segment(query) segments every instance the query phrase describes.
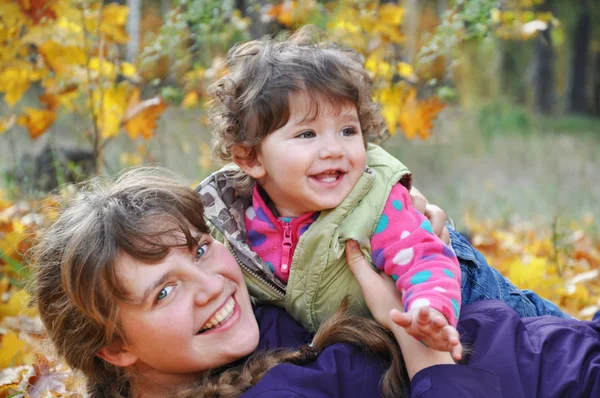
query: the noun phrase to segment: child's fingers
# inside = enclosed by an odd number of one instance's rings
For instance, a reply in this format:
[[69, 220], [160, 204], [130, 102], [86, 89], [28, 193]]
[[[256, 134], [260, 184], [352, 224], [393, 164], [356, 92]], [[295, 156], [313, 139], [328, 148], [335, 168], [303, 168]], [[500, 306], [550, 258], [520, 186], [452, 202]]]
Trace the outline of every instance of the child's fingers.
[[421, 307], [418, 309], [417, 318], [417, 323], [421, 326], [426, 326], [430, 324], [431, 320], [429, 307]]
[[460, 342], [460, 337], [457, 330], [449, 325], [444, 328], [443, 332], [445, 333], [447, 341], [449, 346], [448, 348], [450, 352], [452, 357], [457, 361], [461, 359], [462, 355], [462, 346]]
[[463, 349], [461, 344], [460, 344], [453, 346], [450, 352], [452, 357], [455, 361], [459, 361], [462, 359], [462, 355]]
[[446, 318], [442, 316], [437, 316], [433, 318], [432, 317], [431, 326], [432, 330], [436, 333], [437, 333], [441, 332], [444, 327], [448, 325]]
[[406, 313], [402, 313], [399, 311], [395, 309], [394, 309], [390, 312], [390, 316], [393, 322], [399, 326], [405, 328], [409, 327], [412, 323], [412, 317], [411, 315]]

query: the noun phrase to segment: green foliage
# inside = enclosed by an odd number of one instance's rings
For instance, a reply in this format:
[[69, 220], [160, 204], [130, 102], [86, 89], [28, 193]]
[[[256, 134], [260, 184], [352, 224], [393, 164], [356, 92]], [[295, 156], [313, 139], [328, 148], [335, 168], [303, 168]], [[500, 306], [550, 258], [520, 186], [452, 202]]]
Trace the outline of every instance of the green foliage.
[[159, 33], [150, 38], [150, 43], [143, 51], [142, 56], [143, 62], [152, 62], [163, 56], [168, 55], [175, 60], [175, 67], [182, 63], [193, 64], [200, 67], [209, 67], [212, 63], [214, 55], [224, 53], [236, 42], [247, 40], [251, 37], [248, 32], [249, 20], [241, 17], [241, 12], [235, 8], [235, 0], [191, 0], [183, 2], [177, 7], [168, 12], [165, 18], [165, 23], [161, 26]]

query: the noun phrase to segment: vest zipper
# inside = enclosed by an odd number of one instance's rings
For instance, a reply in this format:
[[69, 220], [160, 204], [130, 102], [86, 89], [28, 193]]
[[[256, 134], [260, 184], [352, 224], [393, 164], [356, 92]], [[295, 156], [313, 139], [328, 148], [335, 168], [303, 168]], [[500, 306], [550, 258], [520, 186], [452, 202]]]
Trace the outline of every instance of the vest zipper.
[[244, 271], [258, 281], [267, 288], [281, 298], [285, 298], [285, 291], [267, 279], [261, 276], [257, 273], [251, 269], [244, 263], [240, 260], [238, 256], [233, 249], [232, 245], [227, 241], [227, 246], [230, 252]]
[[282, 245], [282, 253], [281, 272], [285, 274], [289, 274], [290, 264], [290, 258], [292, 247], [292, 238], [291, 223], [283, 223], [283, 229], [284, 233]]

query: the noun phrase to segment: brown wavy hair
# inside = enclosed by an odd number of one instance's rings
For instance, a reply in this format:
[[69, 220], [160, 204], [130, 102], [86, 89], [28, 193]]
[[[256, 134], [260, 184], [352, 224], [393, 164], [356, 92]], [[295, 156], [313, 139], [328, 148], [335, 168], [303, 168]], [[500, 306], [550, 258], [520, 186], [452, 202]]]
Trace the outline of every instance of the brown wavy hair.
[[[125, 342], [126, 338], [119, 322], [119, 302], [127, 299], [127, 289], [119, 283], [117, 276], [117, 259], [121, 251], [142, 262], [151, 263], [164, 258], [172, 246], [165, 245], [164, 235], [183, 234], [187, 240], [182, 243], [191, 248], [196, 243], [189, 230], [189, 224], [208, 234], [208, 228], [203, 218], [203, 207], [200, 195], [179, 180], [174, 174], [159, 168], [138, 168], [127, 172], [114, 181], [94, 180], [81, 187], [77, 194], [63, 205], [55, 222], [40, 233], [38, 242], [29, 254], [34, 276], [30, 288], [48, 335], [58, 353], [72, 368], [82, 371], [87, 378], [87, 388], [91, 397], [130, 397], [136, 374], [104, 361], [96, 355], [102, 347]], [[312, 343], [319, 350], [338, 342], [355, 344], [371, 355], [376, 355], [391, 366], [382, 379], [382, 389], [384, 396], [394, 397], [403, 396], [403, 385], [408, 380], [399, 348], [391, 335], [373, 320], [349, 314], [346, 303], [332, 318], [321, 326]], [[272, 367], [283, 362], [302, 365], [316, 359], [304, 350], [294, 351], [275, 350], [253, 355], [246, 361], [231, 368], [215, 370], [174, 392], [172, 397], [235, 397], [252, 386]]]
[[[363, 64], [363, 57], [353, 50], [344, 49], [323, 40], [320, 31], [313, 26], [306, 26], [291, 35], [282, 35], [276, 38], [266, 38], [236, 45], [228, 53], [226, 63], [229, 72], [208, 88], [212, 98], [210, 109], [210, 118], [213, 129], [213, 156], [224, 162], [234, 161], [233, 146], [244, 148], [246, 153], [234, 155], [252, 158], [256, 154], [255, 149], [267, 135], [285, 125], [290, 117], [290, 94], [303, 92], [316, 99], [309, 110], [307, 117], [315, 117], [319, 112], [319, 102], [324, 101], [336, 109], [344, 104], [351, 103], [356, 107], [365, 143], [387, 137], [387, 129], [378, 104], [372, 100], [372, 82]], [[247, 189], [254, 181], [243, 173], [237, 175], [239, 189]]]

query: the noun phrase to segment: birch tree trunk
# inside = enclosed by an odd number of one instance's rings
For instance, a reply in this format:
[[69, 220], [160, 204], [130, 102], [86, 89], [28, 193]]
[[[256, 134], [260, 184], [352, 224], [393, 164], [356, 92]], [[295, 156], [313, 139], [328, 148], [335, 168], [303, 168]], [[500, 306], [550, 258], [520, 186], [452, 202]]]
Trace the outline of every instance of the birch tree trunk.
[[130, 38], [127, 47], [127, 61], [134, 63], [138, 54], [140, 46], [140, 30], [142, 11], [142, 0], [127, 0], [127, 3], [129, 10], [127, 25], [127, 32]]

